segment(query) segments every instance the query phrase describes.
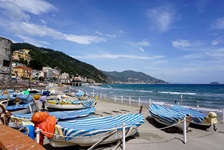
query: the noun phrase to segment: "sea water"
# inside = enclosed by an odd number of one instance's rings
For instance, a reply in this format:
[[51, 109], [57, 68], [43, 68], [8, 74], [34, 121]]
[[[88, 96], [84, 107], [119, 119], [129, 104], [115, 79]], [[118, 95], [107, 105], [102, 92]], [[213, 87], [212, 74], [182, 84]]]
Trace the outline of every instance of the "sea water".
[[85, 86], [75, 87], [90, 93], [94, 93], [105, 94], [107, 98], [113, 99], [116, 95], [117, 98], [122, 97], [123, 99], [128, 101], [129, 97], [133, 101], [138, 101], [139, 99], [143, 102], [149, 102], [149, 98], [155, 103], [162, 104], [166, 103], [171, 104], [178, 103], [188, 107], [195, 108], [200, 107], [200, 110], [209, 111], [215, 111], [221, 113], [224, 108], [224, 84], [104, 84], [100, 86]]

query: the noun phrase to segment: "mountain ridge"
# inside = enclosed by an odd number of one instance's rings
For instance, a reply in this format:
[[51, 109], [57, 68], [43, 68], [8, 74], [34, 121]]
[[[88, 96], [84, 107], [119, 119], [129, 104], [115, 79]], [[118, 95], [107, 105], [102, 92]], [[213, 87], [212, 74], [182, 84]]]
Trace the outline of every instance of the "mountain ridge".
[[133, 84], [133, 83], [150, 84], [168, 84], [168, 82], [155, 78], [142, 72], [138, 72], [131, 70], [127, 70], [120, 72], [115, 71], [109, 72], [100, 70], [108, 77], [109, 82], [114, 83], [128, 83]]
[[28, 49], [30, 50], [29, 54], [30, 54], [32, 59], [29, 64], [29, 67], [39, 70], [44, 66], [48, 66], [52, 68], [56, 68], [55, 67], [59, 68], [62, 72], [66, 72], [72, 75], [76, 75], [76, 74], [90, 78], [94, 80], [99, 83], [141, 83], [160, 84], [164, 84], [168, 83], [164, 81], [150, 76], [144, 73], [131, 70], [127, 70], [120, 72], [116, 71], [110, 72], [103, 71], [96, 68], [92, 65], [78, 60], [60, 51], [57, 51], [52, 49], [40, 47], [37, 47], [28, 43], [13, 43], [12, 48], [13, 50], [24, 49]]

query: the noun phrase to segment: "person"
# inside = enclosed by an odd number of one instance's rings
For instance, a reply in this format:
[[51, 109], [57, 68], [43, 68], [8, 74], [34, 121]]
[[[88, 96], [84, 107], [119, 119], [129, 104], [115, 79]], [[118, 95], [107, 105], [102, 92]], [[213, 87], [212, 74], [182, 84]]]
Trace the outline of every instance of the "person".
[[177, 104], [177, 103], [176, 99], [174, 103]]
[[47, 96], [43, 94], [39, 99], [42, 103], [42, 110], [45, 111], [46, 110], [45, 105], [47, 100]]

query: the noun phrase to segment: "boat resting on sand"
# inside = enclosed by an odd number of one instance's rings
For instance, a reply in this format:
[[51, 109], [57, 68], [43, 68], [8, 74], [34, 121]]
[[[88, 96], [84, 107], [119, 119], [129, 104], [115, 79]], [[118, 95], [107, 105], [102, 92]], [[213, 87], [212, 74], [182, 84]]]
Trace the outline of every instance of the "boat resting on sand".
[[99, 144], [105, 144], [115, 142], [121, 139], [122, 139], [122, 125], [123, 121], [125, 123], [126, 137], [128, 137], [133, 135], [137, 132], [137, 128], [144, 123], [144, 118], [142, 114], [123, 114], [115, 116], [97, 117], [89, 118], [78, 120], [62, 122], [57, 123], [54, 135], [50, 140], [50, 144], [54, 147], [65, 147], [77, 145], [84, 146], [90, 146], [102, 140], [103, 141]]
[[189, 126], [191, 118], [191, 116], [189, 116], [186, 114], [169, 108], [169, 107], [161, 105], [153, 104], [149, 107], [149, 111], [152, 117], [159, 123], [166, 126], [174, 126], [181, 130], [183, 130], [183, 121], [186, 116], [187, 124], [186, 122], [187, 127]]
[[76, 109], [80, 109], [89, 108], [95, 106], [96, 101], [95, 99], [91, 100], [70, 100], [66, 99], [58, 100], [49, 100], [48, 98], [47, 103], [47, 108], [56, 109], [66, 110], [71, 109], [69, 110], [74, 109], [72, 110]]
[[[96, 110], [95, 107], [90, 107], [92, 108], [87, 108], [78, 110], [66, 111], [58, 111], [48, 112], [50, 116], [55, 116], [58, 121], [64, 121], [69, 120], [76, 119], [88, 116], [94, 113], [95, 113]], [[9, 123], [9, 126], [13, 128], [21, 128], [22, 126], [29, 125], [33, 125], [33, 123], [31, 122], [33, 114], [13, 114]]]
[[[75, 119], [87, 116], [94, 113], [96, 111], [95, 107], [90, 107], [92, 108], [87, 108], [78, 110], [64, 111], [56, 111], [48, 112], [50, 116], [55, 116], [58, 121], [62, 121], [67, 120]], [[33, 115], [34, 114], [13, 114], [13, 116], [20, 118], [25, 118], [31, 120], [31, 119]]]
[[213, 112], [210, 112], [208, 115], [199, 111], [189, 108], [184, 107], [179, 105], [173, 105], [171, 108], [171, 109], [181, 112], [185, 114], [189, 114], [191, 117], [192, 115], [192, 119], [190, 123], [190, 126], [200, 128], [205, 129], [209, 128], [212, 124], [214, 124], [218, 123], [217, 116], [217, 114]]
[[[1, 99], [0, 104], [4, 104], [7, 110], [13, 113], [19, 113], [21, 114], [28, 113], [38, 110], [38, 109], [32, 95], [19, 94], [17, 95], [12, 94], [10, 95], [1, 95], [0, 98]], [[6, 99], [4, 98], [9, 97]]]

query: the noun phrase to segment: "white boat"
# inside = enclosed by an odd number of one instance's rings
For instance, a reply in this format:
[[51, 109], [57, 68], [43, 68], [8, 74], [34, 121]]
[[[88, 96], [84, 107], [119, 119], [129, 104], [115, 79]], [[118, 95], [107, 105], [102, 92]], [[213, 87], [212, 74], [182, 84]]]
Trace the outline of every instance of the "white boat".
[[152, 117], [159, 123], [165, 126], [176, 127], [181, 130], [183, 130], [183, 121], [186, 116], [187, 123], [186, 121], [186, 127], [188, 127], [192, 118], [192, 117], [188, 115], [181, 112], [179, 112], [169, 108], [169, 107], [161, 105], [152, 104], [149, 108], [149, 111]]
[[144, 118], [142, 114], [120, 114], [122, 115], [112, 116], [100, 117], [96, 117], [78, 120], [65, 122], [58, 122], [53, 138], [49, 139], [50, 140], [50, 144], [54, 147], [65, 147], [77, 145], [84, 146], [91, 146], [100, 141], [101, 143], [98, 144], [105, 144], [115, 142], [122, 139], [122, 125], [123, 121], [125, 123], [126, 137], [129, 137], [133, 135], [137, 132], [137, 128], [144, 123]]
[[1, 104], [5, 105], [6, 109], [7, 110], [12, 113], [17, 113], [21, 114], [34, 112], [34, 111], [38, 110], [37, 106], [35, 101], [33, 101], [33, 96], [31, 95], [19, 94], [15, 95], [17, 94], [12, 94], [8, 95], [4, 95], [4, 96], [2, 94], [2, 98], [4, 97], [8, 97], [9, 98], [0, 101], [0, 105]]
[[212, 125], [218, 123], [217, 116], [217, 114], [213, 112], [209, 112], [209, 114], [206, 114], [196, 110], [189, 108], [184, 107], [179, 105], [173, 105], [171, 108], [171, 109], [181, 112], [185, 114], [188, 114], [192, 116], [192, 119], [190, 123], [190, 126], [203, 129], [207, 129], [208, 128]]
[[[95, 107], [91, 107], [93, 108], [88, 108], [79, 110], [65, 111], [58, 111], [48, 112], [50, 116], [55, 116], [58, 121], [63, 121], [75, 119], [79, 119], [83, 117], [86, 117], [92, 114], [96, 111]], [[29, 125], [35, 125], [32, 123], [32, 119], [33, 113], [23, 114], [12, 113], [14, 114], [11, 117], [9, 124], [10, 127], [15, 128], [21, 128], [22, 126]]]
[[70, 100], [66, 99], [58, 100], [49, 100], [48, 98], [47, 103], [47, 108], [54, 109], [65, 109], [69, 110], [74, 109], [81, 109], [93, 107], [95, 105], [96, 101], [95, 99], [91, 100]]

